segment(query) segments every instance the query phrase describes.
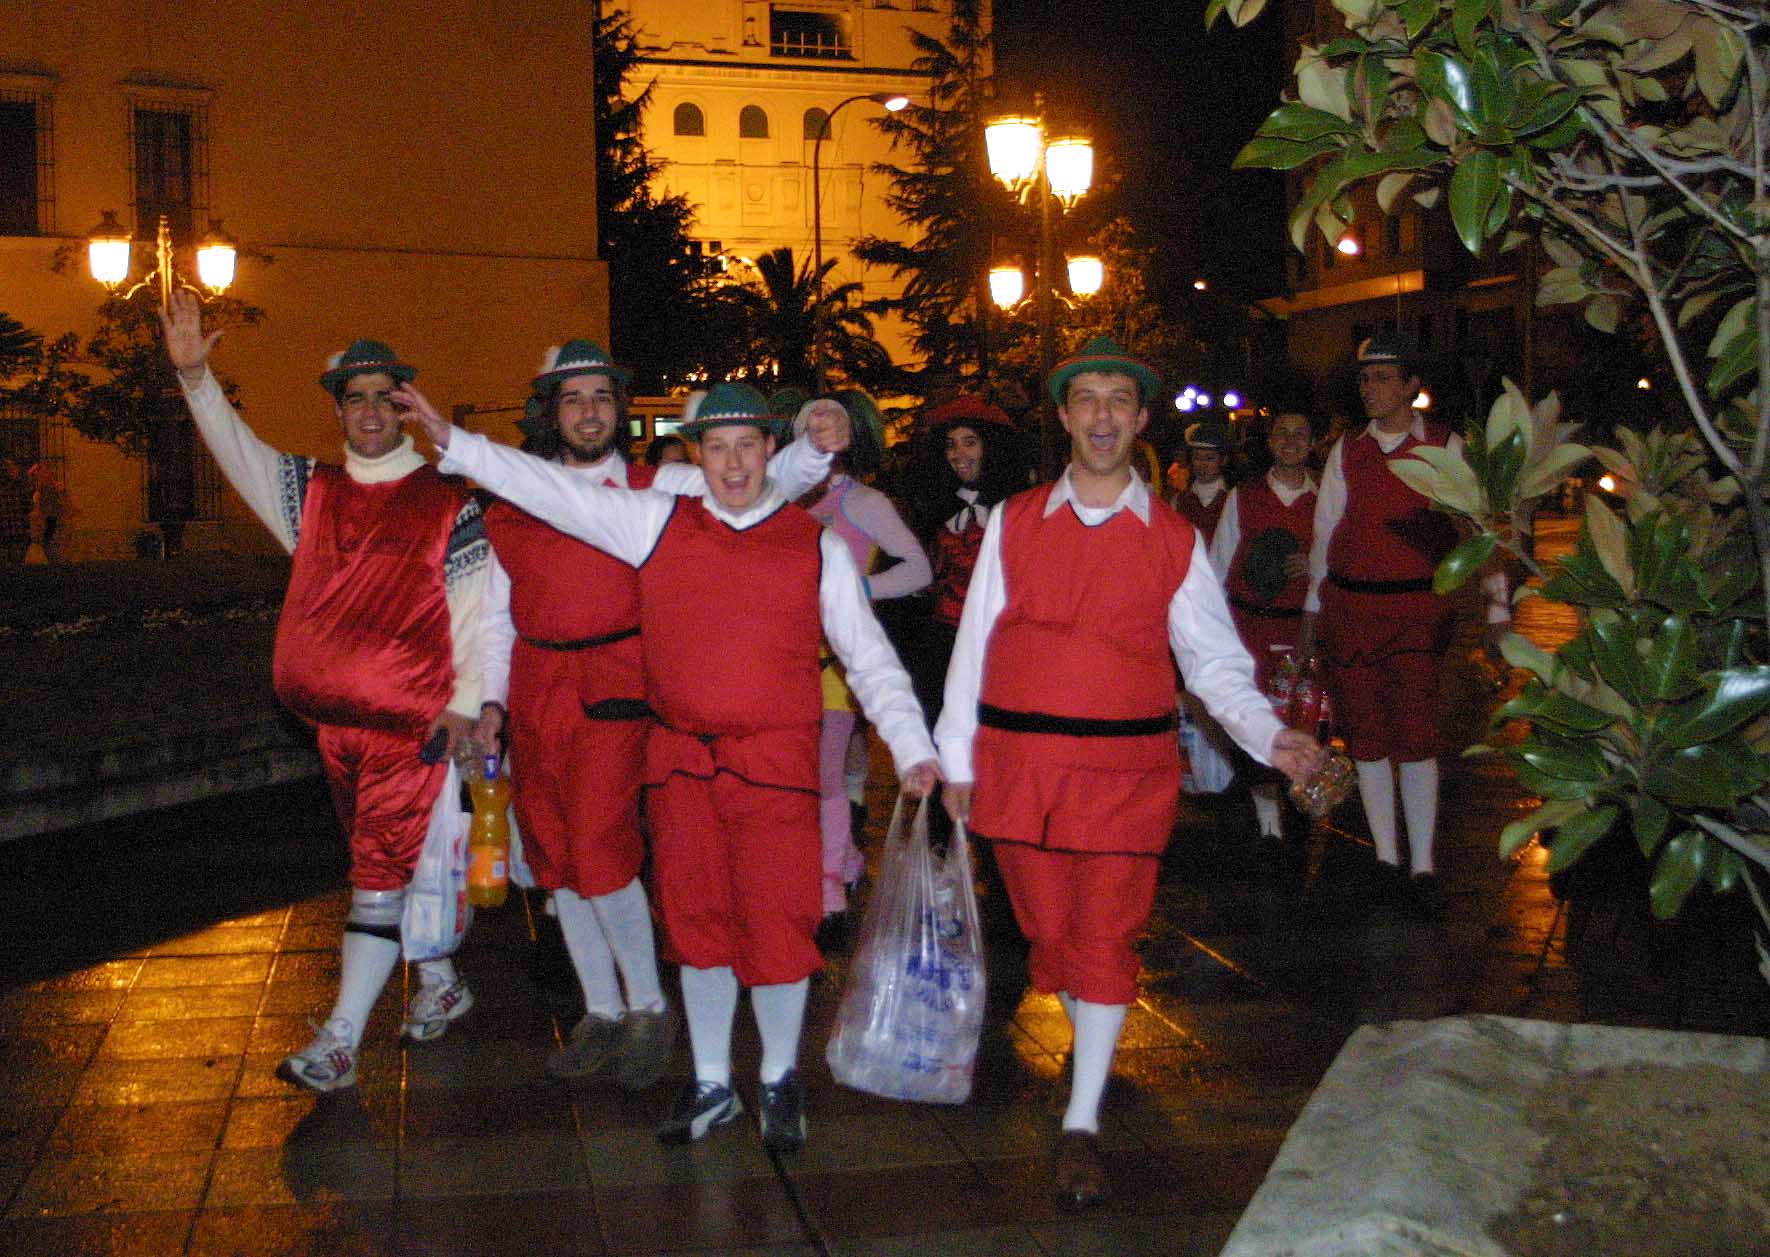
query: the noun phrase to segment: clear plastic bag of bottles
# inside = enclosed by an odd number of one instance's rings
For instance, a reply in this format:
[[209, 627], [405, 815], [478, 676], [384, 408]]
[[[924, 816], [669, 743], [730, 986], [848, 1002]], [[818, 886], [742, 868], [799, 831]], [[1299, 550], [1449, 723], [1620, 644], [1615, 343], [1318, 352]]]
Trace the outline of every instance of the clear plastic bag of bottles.
[[927, 839], [927, 799], [920, 801], [906, 825], [906, 802], [900, 795], [880, 860], [879, 876], [865, 913], [854, 959], [825, 1056], [837, 1082], [856, 1089], [900, 1100], [957, 1104], [968, 1099], [982, 1023], [985, 994], [983, 948], [965, 827], [956, 825], [944, 859], [934, 856]]

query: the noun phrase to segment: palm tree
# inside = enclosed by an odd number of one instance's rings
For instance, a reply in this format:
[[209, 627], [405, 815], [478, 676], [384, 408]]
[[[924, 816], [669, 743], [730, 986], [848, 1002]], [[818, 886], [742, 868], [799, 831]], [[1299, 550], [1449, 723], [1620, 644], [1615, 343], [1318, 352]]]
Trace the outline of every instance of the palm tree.
[[[722, 290], [722, 298], [732, 306], [742, 328], [744, 373], [772, 385], [796, 384], [810, 389], [817, 376], [812, 353], [820, 306], [819, 285], [837, 263], [827, 259], [815, 275], [810, 264], [796, 268], [791, 247], [781, 247], [757, 258], [751, 275]], [[867, 387], [875, 387], [879, 376], [890, 368], [887, 356], [874, 338], [871, 320], [858, 303], [863, 287], [857, 281], [824, 287], [821, 299], [824, 346], [828, 364], [840, 374]]]

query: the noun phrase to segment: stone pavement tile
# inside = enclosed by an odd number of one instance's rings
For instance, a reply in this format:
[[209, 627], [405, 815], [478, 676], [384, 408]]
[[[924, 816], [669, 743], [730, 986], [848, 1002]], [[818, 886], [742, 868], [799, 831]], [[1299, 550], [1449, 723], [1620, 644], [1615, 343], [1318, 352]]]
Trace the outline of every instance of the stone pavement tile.
[[[1143, 1146], [1102, 1149], [1109, 1194], [1102, 1213], [1114, 1215], [1178, 1214], [1189, 1215], [1240, 1213], [1257, 1189], [1278, 1150], [1276, 1142], [1269, 1147], [1240, 1148], [1176, 1149], [1155, 1157]], [[1037, 1157], [980, 1163], [980, 1168], [1011, 1217], [1032, 1225], [1060, 1217], [1054, 1202], [1053, 1157], [1046, 1153]]]
[[407, 1086], [414, 1089], [488, 1086], [540, 1086], [552, 1079], [545, 1071], [545, 1060], [555, 1045], [538, 1037], [508, 1038], [482, 1033], [490, 1020], [476, 1002], [475, 1008], [440, 1040], [407, 1046], [405, 1054]]
[[[1062, 1115], [1042, 1095], [1035, 1100], [1008, 1107], [979, 1108], [971, 1105], [941, 1107], [933, 1116], [967, 1159], [976, 1162], [1008, 1160], [1047, 1155], [1054, 1149]], [[1104, 1146], [1141, 1147], [1135, 1135], [1108, 1115], [1103, 1123], [1101, 1135]]]
[[283, 1083], [284, 1095], [235, 1099], [228, 1111], [221, 1147], [228, 1149], [279, 1148], [290, 1142], [304, 1148], [368, 1143], [395, 1146], [399, 1138], [400, 1094], [397, 1088], [352, 1088], [316, 1096]]
[[310, 1254], [323, 1254], [327, 1257], [385, 1257], [398, 1252], [395, 1206], [385, 1202], [328, 1201], [295, 1205], [205, 1209], [196, 1216], [187, 1257], [306, 1257]]
[[0, 1251], [12, 1257], [178, 1257], [184, 1253], [192, 1222], [192, 1213], [161, 1211], [107, 1214], [77, 1217], [53, 1217], [0, 1220]]
[[58, 1024], [104, 1023], [114, 1019], [129, 993], [123, 988], [77, 991], [33, 991], [22, 987], [0, 994], [0, 1036], [16, 1028]]
[[403, 1138], [400, 1148], [399, 1191], [402, 1199], [471, 1196], [499, 1196], [586, 1189], [589, 1185], [578, 1140], [570, 1129], [510, 1131], [493, 1135]]
[[574, 1128], [573, 1106], [567, 1091], [551, 1081], [547, 1083], [510, 1086], [435, 1088], [411, 1088], [406, 1094], [401, 1126], [406, 1139], [488, 1136], [519, 1132], [571, 1132]]
[[272, 925], [252, 926], [220, 925], [153, 944], [149, 949], [149, 957], [246, 954], [276, 951], [281, 940], [282, 924]]
[[1177, 1004], [1166, 1010], [1196, 1041], [1204, 1044], [1214, 1055], [1243, 1069], [1272, 1064], [1316, 1063], [1323, 1073], [1347, 1037], [1347, 1028], [1281, 1001], [1267, 1000], [1213, 1006]]
[[231, 1095], [240, 1078], [243, 1057], [237, 1054], [217, 1056], [150, 1059], [99, 1059], [81, 1077], [72, 1102], [76, 1104], [113, 1105], [136, 1105], [188, 1101], [221, 1100]]
[[279, 950], [285, 955], [302, 952], [337, 951], [341, 943], [342, 923], [326, 922], [292, 922], [284, 928], [280, 941]]
[[115, 1156], [154, 1150], [185, 1151], [213, 1151], [227, 1117], [227, 1103], [217, 1100], [121, 1105], [70, 1105], [64, 1112], [51, 1137], [49, 1148], [57, 1154]]
[[126, 1021], [111, 1025], [100, 1047], [99, 1059], [153, 1059], [239, 1055], [246, 1052], [253, 1024], [251, 1017], [215, 1019], [192, 1019], [176, 1021]]
[[845, 1173], [792, 1173], [808, 1214], [823, 1232], [845, 1236], [922, 1234], [1017, 1224], [1021, 1219], [1010, 1199], [974, 1167], [915, 1165]]
[[1029, 1228], [1041, 1254], [1051, 1257], [1127, 1257], [1131, 1254], [1160, 1254], [1164, 1257], [1212, 1257], [1220, 1251], [1238, 1219], [1238, 1211], [1207, 1215], [1169, 1214], [1131, 1216], [1109, 1213], [1091, 1213]]
[[[583, 1161], [600, 1199], [623, 1195], [631, 1190], [767, 1179], [771, 1173], [770, 1160], [762, 1146], [752, 1116], [748, 1113], [698, 1143], [666, 1148], [654, 1136], [651, 1123], [641, 1128], [586, 1131], [582, 1139]], [[660, 1111], [655, 1120], [661, 1121], [667, 1113]], [[812, 1139], [817, 1137], [817, 1127], [812, 1127]]]
[[668, 1253], [697, 1248], [724, 1252], [768, 1245], [792, 1245], [805, 1243], [800, 1219], [780, 1182], [773, 1177], [699, 1181], [594, 1190], [605, 1250], [612, 1255]]
[[1145, 1066], [1149, 1073], [1143, 1086], [1120, 1085], [1117, 1079], [1106, 1097], [1105, 1113], [1155, 1149], [1185, 1146], [1270, 1142], [1275, 1149], [1314, 1089], [1315, 1080], [1287, 1084], [1254, 1082], [1229, 1070], [1207, 1079], [1191, 1075], [1178, 1079], [1164, 1076], [1159, 1066]]
[[145, 989], [199, 985], [219, 986], [261, 984], [270, 976], [271, 955], [264, 953], [223, 956], [183, 956], [150, 958], [145, 961], [136, 980], [136, 988]]
[[604, 1252], [594, 1199], [588, 1189], [573, 1191], [537, 1191], [485, 1199], [403, 1199], [399, 1208], [398, 1235], [401, 1252], [427, 1257], [530, 1257], [535, 1253], [553, 1257], [597, 1257]]
[[263, 987], [254, 985], [205, 986], [200, 985], [131, 990], [117, 1011], [116, 1019], [120, 1022], [133, 1021], [162, 1021], [252, 1016], [258, 1009], [264, 994]]
[[190, 1210], [198, 1204], [213, 1155], [211, 1151], [161, 1151], [136, 1151], [121, 1155], [45, 1152], [7, 1209], [7, 1217], [70, 1216], [93, 1213], [127, 1213], [157, 1210]]
[[921, 1165], [948, 1165], [965, 1160], [966, 1154], [938, 1121], [932, 1106], [897, 1105], [892, 1111], [869, 1115], [826, 1116], [816, 1105], [808, 1104], [809, 1136], [805, 1147], [791, 1162], [794, 1174], [839, 1173]]
[[277, 954], [274, 971], [269, 976], [270, 986], [314, 985], [327, 986], [336, 985], [340, 969], [339, 938], [335, 936], [329, 948], [310, 952], [282, 950]]
[[47, 1143], [62, 1111], [59, 1106], [18, 1103], [6, 1096], [0, 1103], [0, 1202], [8, 1200], [29, 1174]]
[[15, 1027], [0, 1035], [0, 1078], [5, 1079], [7, 1098], [20, 1105], [57, 1104], [70, 1099], [106, 1030], [103, 1025], [75, 1024]]
[[281, 1206], [349, 1200], [356, 1201], [390, 1200], [397, 1195], [397, 1157], [392, 1145], [364, 1143], [312, 1145], [292, 1139], [280, 1148], [224, 1149], [215, 1154], [213, 1171], [203, 1203], [204, 1210], [241, 1206]]
[[36, 992], [110, 990], [128, 988], [134, 983], [144, 964], [141, 958], [107, 960], [53, 977], [34, 982], [21, 989]]
[[948, 1257], [1034, 1257], [1043, 1252], [1032, 1230], [1016, 1225], [958, 1228], [945, 1231], [907, 1235], [838, 1237], [829, 1249], [836, 1257], [928, 1257], [932, 1254]]
[[688, 1076], [689, 1064], [685, 1060], [656, 1084], [642, 1092], [628, 1092], [616, 1086], [604, 1071], [585, 1079], [560, 1081], [556, 1084], [569, 1099], [582, 1131], [588, 1136], [607, 1135], [651, 1139], [653, 1128], [667, 1117]]
[[342, 888], [329, 893], [292, 904], [288, 909], [287, 924], [291, 927], [299, 925], [325, 925], [334, 927], [334, 942], [341, 931], [349, 913], [351, 898], [349, 888]]

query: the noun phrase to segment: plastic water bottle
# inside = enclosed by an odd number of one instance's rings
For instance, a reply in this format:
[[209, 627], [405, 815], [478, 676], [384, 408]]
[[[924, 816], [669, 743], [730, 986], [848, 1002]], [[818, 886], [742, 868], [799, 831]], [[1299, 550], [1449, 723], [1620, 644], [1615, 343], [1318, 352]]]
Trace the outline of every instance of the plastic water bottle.
[[507, 898], [510, 836], [507, 814], [510, 796], [509, 781], [500, 774], [499, 756], [489, 753], [474, 767], [469, 786], [474, 805], [470, 830], [467, 874], [469, 903], [475, 907], [500, 907]]

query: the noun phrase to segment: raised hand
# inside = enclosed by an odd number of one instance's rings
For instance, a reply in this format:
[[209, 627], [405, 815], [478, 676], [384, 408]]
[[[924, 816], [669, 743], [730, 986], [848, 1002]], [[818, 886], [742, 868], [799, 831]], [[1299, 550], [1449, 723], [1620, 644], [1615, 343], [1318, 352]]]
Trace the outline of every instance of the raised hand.
[[852, 436], [850, 420], [845, 410], [837, 405], [818, 405], [808, 417], [806, 433], [812, 444], [820, 453], [833, 454], [840, 453], [849, 448]]
[[438, 450], [447, 449], [453, 428], [449, 421], [443, 418], [433, 405], [410, 382], [403, 382], [389, 394], [391, 399], [401, 412], [402, 418], [415, 420], [424, 430]]
[[165, 347], [171, 364], [181, 372], [197, 373], [203, 369], [209, 355], [222, 335], [220, 329], [205, 335], [202, 328], [199, 302], [194, 293], [180, 289], [171, 294], [169, 306], [159, 311]]

